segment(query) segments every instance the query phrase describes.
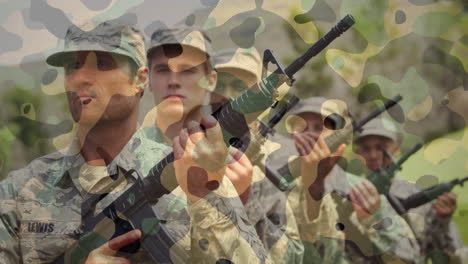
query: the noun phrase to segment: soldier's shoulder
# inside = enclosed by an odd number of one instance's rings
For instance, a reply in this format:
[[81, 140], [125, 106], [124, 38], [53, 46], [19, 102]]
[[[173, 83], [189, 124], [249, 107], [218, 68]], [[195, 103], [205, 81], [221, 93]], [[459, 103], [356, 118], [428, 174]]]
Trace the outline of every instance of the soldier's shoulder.
[[35, 159], [28, 164], [24, 167], [10, 172], [5, 179], [0, 182], [1, 186], [8, 186], [11, 188], [18, 189], [31, 179], [34, 178], [38, 179], [40, 181], [48, 181], [53, 180], [50, 178], [56, 175], [53, 172], [60, 170], [63, 166], [63, 162], [65, 155], [60, 152], [54, 152]]

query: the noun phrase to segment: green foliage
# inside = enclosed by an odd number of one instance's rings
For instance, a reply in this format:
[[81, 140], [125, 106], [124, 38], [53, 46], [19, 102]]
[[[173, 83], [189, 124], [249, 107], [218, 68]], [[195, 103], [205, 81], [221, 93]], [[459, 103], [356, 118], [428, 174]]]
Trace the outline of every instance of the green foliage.
[[19, 160], [15, 160], [13, 155], [15, 143], [20, 143], [24, 148], [20, 152], [25, 153], [23, 157], [19, 157], [24, 161], [29, 161], [36, 157], [45, 153], [49, 150], [47, 146], [41, 139], [46, 137], [46, 131], [41, 130], [34, 121], [39, 117], [44, 105], [41, 97], [41, 93], [31, 90], [24, 89], [20, 87], [13, 87], [4, 91], [2, 95], [2, 114], [0, 117], [0, 122], [3, 126], [0, 130], [0, 166], [1, 178], [5, 177], [6, 173], [14, 167], [14, 162], [19, 162]]

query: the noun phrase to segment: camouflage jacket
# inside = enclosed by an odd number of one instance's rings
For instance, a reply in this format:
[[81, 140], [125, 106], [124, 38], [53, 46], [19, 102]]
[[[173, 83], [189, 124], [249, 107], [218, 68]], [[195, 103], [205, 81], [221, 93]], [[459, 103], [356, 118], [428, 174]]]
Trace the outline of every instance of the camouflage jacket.
[[[265, 176], [263, 167], [260, 163], [253, 166], [253, 182], [250, 188], [250, 193], [248, 201], [244, 206], [246, 212], [249, 225], [254, 227], [259, 238], [268, 254], [268, 261], [275, 263], [302, 263], [303, 247], [300, 240], [295, 220], [291, 210], [286, 200], [285, 194], [279, 191]], [[169, 144], [159, 129], [151, 127], [143, 130], [147, 138], [163, 144]], [[180, 215], [177, 219], [181, 219]], [[171, 211], [170, 209], [165, 211]]]
[[380, 195], [381, 201], [381, 205], [372, 215], [360, 220], [356, 217], [353, 206], [350, 200], [334, 192], [335, 191], [346, 194], [350, 192], [352, 186], [362, 181], [361, 177], [346, 172], [338, 166], [335, 166], [325, 180], [325, 192], [331, 194], [337, 205], [337, 210], [339, 215], [339, 219], [346, 237], [346, 253], [349, 259], [354, 263], [387, 263], [395, 261], [415, 262], [419, 257], [419, 246], [410, 227], [405, 220], [395, 212], [384, 195]]
[[[95, 214], [99, 213], [122, 193], [138, 181], [139, 176], [134, 174], [126, 176], [118, 172], [133, 169], [140, 169], [142, 175], [146, 175], [167, 150], [166, 146], [154, 142], [137, 133], [129, 142], [111, 164], [104, 168], [105, 175], [96, 182], [89, 182], [90, 177], [86, 177], [88, 168], [77, 148], [76, 142], [63, 153], [56, 152], [37, 159], [24, 168], [13, 172], [0, 184], [0, 257], [3, 263], [50, 263], [78, 241], [83, 235], [82, 206], [92, 196], [100, 192], [99, 186], [108, 184], [109, 178], [118, 183], [116, 188], [95, 205]], [[198, 263], [213, 263], [221, 259], [237, 262], [260, 263], [266, 259], [266, 254], [253, 228], [247, 222], [247, 217], [239, 198], [230, 194], [234, 188], [228, 180], [223, 180], [219, 188], [193, 204], [187, 201], [179, 187], [170, 194], [162, 197], [158, 203], [152, 207], [157, 217], [144, 220], [148, 229], [143, 228], [143, 233], [159, 228], [166, 230], [170, 235], [167, 255], [160, 262], [169, 262], [184, 263], [192, 261]], [[95, 245], [89, 244], [86, 250], [74, 251], [67, 255], [65, 263], [80, 263], [86, 259], [86, 251], [90, 251], [107, 241], [113, 234], [113, 222], [107, 218], [93, 232]], [[142, 248], [129, 258], [134, 263], [154, 263]], [[179, 218], [180, 214], [186, 217]]]
[[289, 163], [287, 175], [281, 169], [290, 159], [299, 156], [291, 139], [276, 133], [267, 144], [267, 150], [266, 165], [276, 172], [281, 171], [279, 176], [286, 180], [282, 182], [282, 186], [285, 187], [284, 193], [287, 195], [288, 203], [293, 213], [304, 249], [303, 263], [348, 263], [344, 254], [343, 234], [336, 227], [338, 216], [335, 203], [330, 195], [326, 195], [319, 201], [312, 201], [313, 205], [318, 211], [318, 216], [314, 219], [310, 219], [308, 214], [309, 206], [307, 199], [310, 196], [307, 189], [302, 183], [300, 176], [300, 169], [298, 161]]

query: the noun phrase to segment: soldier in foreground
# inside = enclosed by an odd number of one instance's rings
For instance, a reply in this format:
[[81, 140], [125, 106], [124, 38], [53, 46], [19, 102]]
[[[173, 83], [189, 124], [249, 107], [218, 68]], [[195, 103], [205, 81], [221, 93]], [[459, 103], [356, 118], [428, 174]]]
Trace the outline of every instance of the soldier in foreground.
[[[65, 76], [65, 86], [70, 112], [78, 127], [71, 143], [66, 149], [34, 160], [25, 168], [13, 172], [0, 184], [1, 232], [0, 255], [4, 263], [47, 263], [52, 262], [82, 236], [82, 205], [91, 196], [106, 193], [112, 194], [97, 204], [96, 208], [100, 208], [111, 201], [111, 196], [117, 195], [136, 180], [131, 177], [123, 177], [124, 173], [133, 168], [139, 169], [136, 154], [152, 150], [151, 159], [158, 160], [165, 146], [139, 138], [135, 135], [140, 98], [147, 80], [144, 40], [142, 34], [133, 27], [113, 21], [108, 21], [96, 26], [89, 23], [80, 28], [76, 26], [69, 27], [65, 39], [65, 48], [47, 57], [47, 63], [53, 66], [63, 67]], [[108, 242], [93, 250], [90, 255], [73, 261], [80, 261], [108, 263], [125, 262], [124, 258], [114, 256], [120, 248], [139, 239], [142, 231], [136, 230]], [[118, 34], [119, 38], [110, 38], [114, 34]]]

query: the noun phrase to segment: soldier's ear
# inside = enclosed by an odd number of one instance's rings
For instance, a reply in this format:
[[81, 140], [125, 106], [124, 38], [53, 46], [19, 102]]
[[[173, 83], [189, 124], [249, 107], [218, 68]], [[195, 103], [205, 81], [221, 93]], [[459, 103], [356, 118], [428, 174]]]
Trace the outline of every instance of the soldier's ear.
[[213, 70], [207, 75], [208, 86], [208, 90], [210, 91], [214, 91], [216, 87], [217, 81], [217, 72]]
[[143, 66], [138, 69], [136, 75], [135, 73], [134, 81], [135, 85], [136, 93], [140, 93], [141, 95], [142, 96], [146, 87], [148, 86], [148, 80], [149, 82], [148, 75], [148, 68], [145, 66]]

